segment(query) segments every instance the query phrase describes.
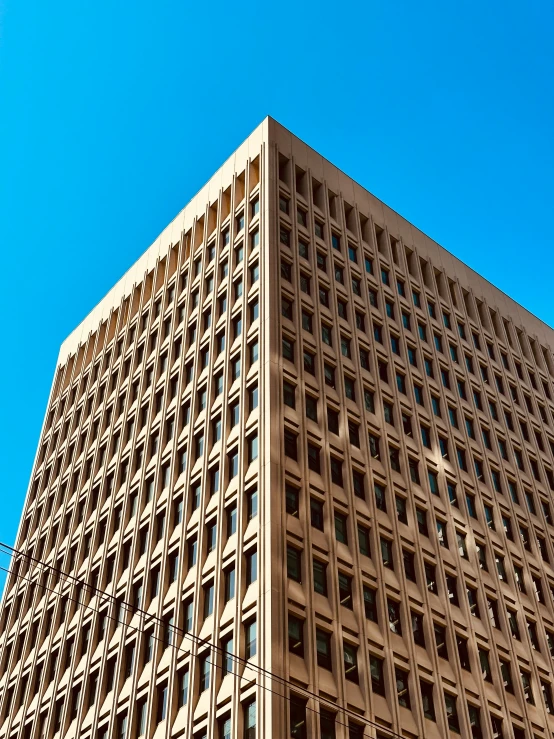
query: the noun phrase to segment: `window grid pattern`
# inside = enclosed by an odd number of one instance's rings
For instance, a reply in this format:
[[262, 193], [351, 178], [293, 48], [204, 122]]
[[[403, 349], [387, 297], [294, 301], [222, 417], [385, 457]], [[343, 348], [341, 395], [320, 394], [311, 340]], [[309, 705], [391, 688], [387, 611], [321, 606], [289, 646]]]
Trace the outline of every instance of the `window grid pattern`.
[[[83, 718], [82, 737], [153, 735], [158, 723], [167, 722], [165, 736], [261, 736], [266, 691], [234, 676], [233, 653], [272, 668], [294, 681], [287, 710], [272, 713], [276, 735], [327, 737], [358, 734], [364, 720], [403, 734], [530, 738], [551, 724], [554, 640], [552, 492], [554, 488], [553, 361], [551, 349], [442, 266], [454, 263], [297, 140], [272, 123], [272, 140], [202, 211], [195, 223], [57, 371], [17, 542], [21, 550], [108, 593], [109, 600], [15, 558], [0, 614], [0, 736], [52, 737]], [[230, 702], [217, 704], [222, 679], [233, 682]], [[153, 615], [143, 620], [125, 608], [124, 601]], [[194, 646], [182, 629], [208, 641]], [[265, 592], [271, 572], [271, 592], [283, 596], [270, 601]], [[270, 610], [276, 629], [263, 633]], [[286, 655], [283, 664], [271, 662], [270, 652]], [[302, 692], [302, 684], [324, 699], [320, 702]], [[269, 546], [261, 521], [273, 535]], [[216, 657], [207, 642], [222, 647]]]
[[[261, 587], [258, 578], [246, 585], [246, 557], [259, 550], [259, 517], [247, 513], [247, 498], [258, 497], [259, 410], [257, 400], [263, 378], [259, 370], [260, 292], [264, 189], [260, 182], [260, 155], [248, 164], [173, 246], [79, 350], [57, 371], [16, 546], [31, 558], [14, 557], [1, 612], [0, 736], [12, 736], [21, 723], [45, 737], [68, 730], [73, 722], [85, 719], [79, 735], [95, 737], [115, 724], [119, 735], [151, 735], [157, 724], [171, 718], [173, 731], [190, 727], [197, 700], [207, 700], [206, 722], [216, 722], [216, 694], [221, 682], [217, 668], [201, 668], [222, 661], [219, 653], [182, 634], [187, 630], [213, 644], [232, 641], [237, 655], [244, 656], [247, 638], [243, 621], [256, 622]], [[234, 663], [225, 679], [236, 685], [232, 711], [237, 728], [248, 719], [255, 737], [256, 690], [240, 687], [240, 671]], [[223, 569], [233, 568], [236, 581], [232, 603], [225, 609]], [[234, 401], [241, 405], [240, 423], [233, 428], [227, 410]], [[43, 697], [30, 712], [28, 706], [36, 693]], [[236, 475], [230, 477], [230, 457], [236, 458]], [[112, 690], [119, 700], [103, 702]], [[150, 666], [150, 679], [145, 682], [143, 668]], [[91, 588], [81, 588], [73, 578], [85, 581]], [[43, 572], [40, 561], [56, 569]]]
[[[484, 700], [487, 681], [499, 688], [503, 712], [522, 728], [528, 719], [542, 725], [549, 720], [548, 697], [541, 703], [541, 686], [546, 680], [550, 697], [554, 651], [552, 502], [554, 457], [553, 365], [551, 351], [477, 298], [458, 279], [391, 234], [387, 227], [334, 193], [321, 177], [281, 154], [277, 189], [280, 203], [278, 233], [287, 232], [286, 243], [280, 238], [280, 298], [288, 303], [280, 318], [280, 337], [295, 347], [292, 355], [283, 354], [280, 382], [295, 399], [281, 409], [285, 434], [295, 433], [295, 457], [282, 448], [283, 486], [297, 486], [299, 503], [294, 517], [287, 515], [285, 538], [301, 555], [303, 598], [294, 579], [288, 579], [288, 617], [304, 619], [304, 640], [316, 644], [316, 631], [332, 634], [333, 670], [339, 693], [373, 720], [387, 720], [393, 711], [393, 728], [426, 731], [420, 680], [429, 684], [442, 734], [459, 722], [463, 736], [470, 736], [478, 710], [482, 736], [492, 736], [498, 723], [498, 702]], [[444, 657], [456, 661], [458, 633], [468, 638], [473, 689], [463, 689], [467, 678], [459, 665], [457, 686], [443, 696]], [[499, 664], [505, 659], [532, 672], [533, 708], [518, 678], [512, 694], [503, 690]], [[343, 664], [344, 647], [356, 642], [360, 691], [356, 701]], [[372, 689], [371, 657], [383, 659], [388, 711]], [[412, 715], [408, 720], [405, 703], [396, 704], [395, 674], [405, 668]], [[318, 691], [317, 652], [304, 648], [304, 659]], [[324, 510], [324, 526], [313, 527], [311, 512], [314, 498]], [[527, 551], [520, 537], [508, 536], [512, 527], [524, 523], [530, 535]], [[522, 638], [512, 640], [508, 613], [516, 612]], [[425, 516], [428, 534], [414, 537], [421, 514]], [[359, 529], [370, 531], [370, 553], [360, 542]], [[298, 655], [289, 653], [289, 675], [298, 673]], [[424, 648], [429, 672], [417, 671]], [[376, 605], [364, 610], [368, 593], [376, 593]], [[445, 634], [446, 644], [436, 645], [436, 630]], [[523, 587], [517, 587], [516, 571], [522, 572]], [[456, 583], [457, 592], [449, 594], [447, 582]], [[353, 595], [345, 595], [345, 577]], [[326, 578], [325, 590], [321, 586], [322, 567]], [[492, 668], [481, 671], [484, 658]], [[498, 612], [496, 625], [488, 616]], [[395, 597], [403, 602], [387, 607]], [[506, 721], [503, 735], [511, 736]]]

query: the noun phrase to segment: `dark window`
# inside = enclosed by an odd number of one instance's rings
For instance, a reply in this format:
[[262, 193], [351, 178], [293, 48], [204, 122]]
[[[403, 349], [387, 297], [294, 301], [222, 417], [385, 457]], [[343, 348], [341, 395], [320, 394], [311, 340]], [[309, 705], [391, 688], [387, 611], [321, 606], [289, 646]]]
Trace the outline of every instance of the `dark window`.
[[348, 680], [355, 683], [359, 683], [359, 679], [357, 659], [357, 651], [356, 647], [345, 642], [343, 642], [343, 653], [345, 677]]
[[402, 635], [402, 626], [400, 608], [400, 603], [391, 599], [387, 599], [387, 611], [390, 631], [400, 636]]
[[310, 395], [306, 395], [306, 416], [310, 419], [317, 422], [317, 399]]
[[414, 611], [411, 611], [412, 625], [412, 632], [414, 636], [414, 642], [421, 647], [425, 647], [425, 631], [423, 627], [423, 615]]
[[290, 735], [292, 739], [306, 739], [307, 735], [307, 730], [306, 707], [307, 701], [295, 695], [291, 695], [290, 704]]
[[377, 601], [377, 591], [367, 586], [363, 587], [364, 606], [365, 614], [368, 619], [376, 623], [378, 622]]
[[407, 579], [413, 582], [416, 582], [415, 559], [414, 553], [407, 550], [403, 550], [402, 552], [404, 569]]
[[316, 631], [316, 640], [317, 662], [318, 665], [326, 669], [331, 670], [332, 668], [331, 645], [331, 634], [318, 628]]
[[331, 472], [331, 478], [333, 483], [342, 487], [343, 486], [342, 463], [340, 460], [332, 456], [330, 460]]
[[531, 682], [531, 674], [523, 669], [520, 669], [523, 690], [526, 701], [531, 705], [535, 705], [535, 701], [532, 689]]
[[427, 682], [423, 680], [420, 680], [420, 690], [421, 694], [424, 717], [435, 722], [436, 720], [433, 697], [433, 684]]
[[286, 512], [295, 517], [298, 517], [299, 513], [299, 489], [288, 483], [285, 486]]
[[301, 551], [289, 545], [287, 548], [287, 576], [291, 579], [301, 583]]
[[396, 495], [395, 498], [395, 502], [398, 521], [404, 524], [408, 524], [406, 498]]
[[365, 488], [364, 477], [363, 473], [354, 470], [352, 474], [353, 476], [353, 489], [355, 496], [364, 499], [365, 497]]
[[316, 259], [318, 268], [323, 271], [326, 271], [326, 257], [322, 252], [318, 251], [317, 250], [317, 255]]
[[284, 447], [285, 455], [289, 457], [294, 460], [297, 460], [297, 435], [293, 432], [285, 428], [284, 437]]
[[295, 407], [295, 394], [296, 390], [295, 386], [285, 380], [283, 383], [283, 390], [284, 404], [294, 409]]
[[438, 623], [434, 623], [434, 627], [435, 641], [437, 649], [437, 653], [439, 657], [449, 660], [447, 645], [446, 632], [446, 627]]
[[408, 672], [405, 671], [397, 667], [395, 668], [396, 690], [398, 702], [400, 706], [410, 709], [411, 707], [408, 683]]
[[459, 606], [458, 594], [457, 587], [457, 577], [450, 575], [446, 575], [446, 582], [447, 590], [449, 601], [452, 605]]
[[294, 361], [294, 341], [288, 339], [283, 336], [282, 343], [282, 353], [284, 358], [290, 361]]
[[370, 671], [372, 691], [376, 694], [383, 696], [385, 696], [384, 662], [385, 661], [373, 655], [370, 655]]
[[304, 361], [304, 367], [305, 371], [315, 376], [315, 355], [308, 351], [304, 351], [303, 355]]
[[360, 553], [366, 556], [370, 557], [370, 544], [369, 529], [361, 524], [358, 524], [358, 537], [359, 549]]
[[319, 530], [323, 531], [324, 527], [323, 508], [323, 503], [317, 499], [312, 497], [310, 500], [310, 509], [311, 525], [315, 528]]
[[290, 652], [299, 656], [304, 657], [304, 642], [303, 637], [304, 621], [295, 616], [289, 614], [288, 621], [288, 643]]
[[460, 728], [458, 716], [457, 711], [457, 705], [456, 696], [450, 694], [445, 692], [444, 694], [446, 711], [448, 724], [450, 730], [456, 733], [460, 733]]
[[309, 469], [317, 473], [320, 473], [320, 449], [312, 444], [308, 444], [307, 450], [308, 454], [308, 465]]
[[375, 482], [374, 490], [376, 505], [377, 509], [387, 512], [386, 501], [386, 491], [385, 487]]
[[347, 518], [346, 516], [335, 511], [334, 517], [335, 529], [335, 534], [337, 541], [348, 545], [347, 522]]
[[436, 566], [430, 562], [426, 561], [424, 564], [424, 568], [427, 588], [430, 592], [437, 594], [438, 592], [436, 577]]
[[394, 569], [393, 553], [392, 546], [392, 541], [381, 537], [380, 541], [381, 555], [382, 561], [385, 567], [390, 569]]
[[425, 536], [429, 536], [427, 521], [427, 515], [426, 510], [416, 507], [416, 516], [418, 528], [419, 533]]
[[313, 568], [314, 588], [315, 592], [319, 593], [327, 597], [327, 584], [326, 567], [325, 563], [314, 559], [313, 564]]
[[336, 739], [335, 724], [335, 713], [324, 709], [320, 709], [320, 731], [321, 739]]
[[339, 594], [340, 604], [349, 609], [352, 610], [353, 606], [352, 581], [352, 578], [344, 574], [339, 573], [338, 578], [339, 590]]

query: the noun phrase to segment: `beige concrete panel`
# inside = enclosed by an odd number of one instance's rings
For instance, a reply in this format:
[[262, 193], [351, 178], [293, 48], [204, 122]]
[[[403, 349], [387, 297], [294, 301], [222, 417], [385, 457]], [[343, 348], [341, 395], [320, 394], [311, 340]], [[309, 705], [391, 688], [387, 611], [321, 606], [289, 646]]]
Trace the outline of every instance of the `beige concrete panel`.
[[218, 199], [220, 187], [226, 187], [231, 183], [233, 174], [237, 167], [244, 167], [250, 155], [258, 156], [268, 126], [266, 118], [247, 139], [198, 192], [146, 251], [73, 332], [67, 338], [62, 344], [58, 358], [58, 365], [63, 365], [69, 356], [77, 351], [79, 344], [86, 341], [90, 333], [95, 331], [102, 320], [108, 317], [111, 311], [118, 306], [123, 299], [129, 295], [134, 286], [142, 281], [144, 274], [154, 268], [158, 259], [166, 254], [171, 246], [180, 239], [181, 231], [191, 227], [194, 220], [204, 214], [206, 203]]

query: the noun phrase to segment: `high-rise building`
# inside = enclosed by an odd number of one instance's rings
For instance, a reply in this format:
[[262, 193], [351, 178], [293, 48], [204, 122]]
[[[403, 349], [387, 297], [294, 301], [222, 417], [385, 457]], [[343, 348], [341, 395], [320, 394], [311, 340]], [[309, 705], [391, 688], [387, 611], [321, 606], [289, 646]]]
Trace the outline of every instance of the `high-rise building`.
[[552, 330], [416, 229], [269, 117], [259, 126], [62, 345], [0, 614], [0, 738], [359, 739], [473, 737], [487, 739], [544, 739], [553, 735], [554, 562], [554, 340]]

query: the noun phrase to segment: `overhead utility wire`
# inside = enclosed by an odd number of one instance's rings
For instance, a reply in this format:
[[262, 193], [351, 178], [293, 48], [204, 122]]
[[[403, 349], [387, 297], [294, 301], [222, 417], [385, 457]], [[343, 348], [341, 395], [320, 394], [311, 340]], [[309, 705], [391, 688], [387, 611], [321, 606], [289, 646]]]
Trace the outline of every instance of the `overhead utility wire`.
[[[312, 698], [317, 702], [327, 704], [359, 722], [363, 722], [366, 726], [387, 732], [390, 737], [396, 739], [403, 739], [403, 737], [391, 729], [361, 716], [346, 708], [338, 707], [336, 703], [294, 683], [258, 665], [253, 665], [249, 661], [234, 654], [227, 654], [217, 645], [201, 638], [176, 626], [170, 626], [172, 630], [189, 639], [199, 647], [209, 647], [227, 657], [231, 657], [233, 661], [242, 664], [243, 668], [259, 672], [262, 677], [268, 677], [284, 686], [291, 687], [295, 692], [302, 691], [305, 696]], [[165, 628], [169, 624], [162, 619], [130, 604], [82, 580], [27, 554], [0, 541], [0, 549], [8, 550], [6, 554], [10, 553], [22, 556], [60, 575], [105, 597], [107, 602], [113, 602], [131, 612], [135, 615], [140, 614], [144, 616], [144, 620], [149, 619], [160, 624]], [[295, 700], [256, 682], [256, 686], [290, 702]], [[77, 599], [65, 596], [69, 602], [74, 602], [97, 614], [102, 612], [87, 604], [83, 604]], [[166, 640], [152, 635], [154, 640], [173, 647], [179, 652], [190, 653], [190, 651], [176, 645], [168, 645]], [[4, 567], [0, 567], [4, 571], [30, 583], [30, 579]], [[128, 626], [129, 630], [144, 634], [148, 629]], [[121, 624], [127, 625], [125, 622], [105, 614], [109, 619]], [[305, 706], [306, 710], [318, 715], [322, 715], [317, 710]], [[214, 662], [208, 662], [219, 670], [223, 667]], [[39, 585], [45, 590], [54, 593], [54, 589]], [[336, 719], [337, 724], [348, 728], [348, 725]], [[228, 671], [233, 675], [243, 677], [239, 673]]]

